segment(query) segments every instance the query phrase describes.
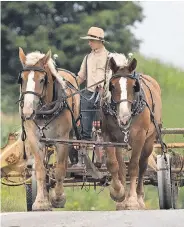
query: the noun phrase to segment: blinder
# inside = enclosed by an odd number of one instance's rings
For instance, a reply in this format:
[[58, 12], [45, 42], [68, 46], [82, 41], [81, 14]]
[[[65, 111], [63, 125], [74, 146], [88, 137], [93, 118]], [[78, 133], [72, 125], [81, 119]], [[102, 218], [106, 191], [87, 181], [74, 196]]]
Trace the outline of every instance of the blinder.
[[19, 73], [18, 79], [17, 83], [20, 84], [22, 84], [22, 77], [21, 76], [22, 72], [27, 71], [33, 71], [44, 72], [45, 74], [44, 81], [45, 79], [44, 84], [45, 86], [48, 82], [48, 78], [47, 73], [43, 68], [34, 66], [26, 66], [28, 67], [24, 67]]
[[111, 81], [110, 81], [109, 86], [109, 90], [111, 93], [114, 87]]
[[135, 72], [133, 74], [129, 74], [125, 76], [123, 76], [119, 74], [117, 74], [113, 75], [111, 79], [110, 80], [109, 87], [109, 91], [112, 91], [114, 87], [112, 84], [112, 79], [121, 77], [133, 79], [135, 80], [134, 90], [135, 92], [139, 92], [140, 90], [140, 86], [139, 77], [141, 75]]
[[117, 106], [116, 105], [121, 103], [122, 102], [126, 101], [132, 104], [132, 110], [135, 109], [137, 101], [139, 94], [141, 88], [139, 80], [140, 75], [138, 73], [134, 72], [133, 74], [129, 74], [125, 76], [123, 76], [119, 74], [117, 74], [113, 75], [111, 79], [110, 80], [109, 86], [109, 90], [111, 93], [114, 88], [114, 86], [111, 81], [112, 81], [112, 79], [121, 77], [128, 78], [135, 80], [134, 90], [135, 94], [135, 100], [131, 101], [126, 99], [127, 100], [122, 99], [124, 100], [115, 101], [111, 96], [111, 109], [112, 107], [115, 111], [117, 108]]

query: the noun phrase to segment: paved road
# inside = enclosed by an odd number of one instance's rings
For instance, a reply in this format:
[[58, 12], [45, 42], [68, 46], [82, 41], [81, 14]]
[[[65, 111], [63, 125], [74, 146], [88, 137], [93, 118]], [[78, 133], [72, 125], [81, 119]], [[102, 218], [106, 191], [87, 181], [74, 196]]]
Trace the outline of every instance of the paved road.
[[1, 213], [1, 227], [184, 227], [184, 210], [171, 210], [167, 211], [161, 210], [154, 210], [150, 211], [116, 211], [104, 212], [92, 211], [88, 212], [76, 211], [44, 212], [29, 212]]

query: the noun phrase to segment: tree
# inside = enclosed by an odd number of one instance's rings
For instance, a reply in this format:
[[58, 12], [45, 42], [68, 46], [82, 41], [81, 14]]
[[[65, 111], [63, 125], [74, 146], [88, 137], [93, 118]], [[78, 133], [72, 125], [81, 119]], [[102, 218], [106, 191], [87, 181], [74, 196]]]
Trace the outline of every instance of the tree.
[[111, 44], [106, 45], [108, 50], [127, 54], [128, 51], [135, 51], [138, 49], [140, 41], [136, 39], [129, 29], [137, 21], [141, 22], [143, 18], [142, 9], [138, 3], [132, 2], [92, 2], [88, 1], [82, 2], [74, 1], [56, 2], [52, 1], [48, 2], [14, 2], [2, 2], [1, 29], [2, 38], [1, 42], [2, 46], [2, 87], [7, 89], [6, 90], [2, 89], [3, 96], [6, 96], [8, 86], [12, 88], [14, 86], [13, 92], [15, 92], [14, 97], [18, 97], [18, 85], [15, 85], [17, 77], [21, 67], [18, 57], [18, 46], [22, 47], [26, 53], [38, 50], [44, 53], [51, 49], [53, 54], [58, 53], [58, 65], [61, 67], [76, 73], [78, 72], [83, 58], [90, 50], [86, 42], [78, 38], [86, 34], [90, 26], [97, 26], [102, 27], [105, 31], [105, 37]]

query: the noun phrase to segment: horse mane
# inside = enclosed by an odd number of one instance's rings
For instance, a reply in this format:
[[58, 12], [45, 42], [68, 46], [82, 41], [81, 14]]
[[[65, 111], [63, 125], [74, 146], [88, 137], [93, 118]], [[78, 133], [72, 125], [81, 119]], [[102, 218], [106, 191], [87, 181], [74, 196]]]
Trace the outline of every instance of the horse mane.
[[[34, 52], [29, 53], [26, 55], [26, 59], [25, 64], [29, 66], [33, 66], [41, 59], [46, 55], [38, 51], [36, 51]], [[63, 79], [58, 73], [56, 69], [56, 64], [55, 62], [51, 57], [48, 62], [48, 66], [53, 76], [56, 77], [56, 78], [61, 85], [64, 85], [64, 81]]]
[[[111, 92], [109, 90], [109, 86], [110, 80], [112, 76], [112, 71], [109, 66], [108, 64], [105, 74], [106, 73], [104, 88], [103, 99], [108, 101], [109, 103], [111, 99]], [[114, 58], [115, 61], [117, 66], [121, 69], [122, 68], [126, 67], [128, 64], [128, 60], [124, 54], [114, 53], [110, 53], [109, 56], [109, 58]]]
[[113, 53], [109, 54], [109, 57], [114, 59], [116, 63], [116, 64], [119, 68], [123, 68], [128, 65], [128, 60], [124, 54], [118, 53]]

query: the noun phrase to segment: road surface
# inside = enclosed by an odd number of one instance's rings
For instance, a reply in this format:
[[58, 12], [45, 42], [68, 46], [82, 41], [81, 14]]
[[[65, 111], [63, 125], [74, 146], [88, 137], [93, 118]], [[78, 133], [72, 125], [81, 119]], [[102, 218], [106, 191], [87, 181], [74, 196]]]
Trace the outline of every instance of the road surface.
[[1, 213], [1, 227], [184, 227], [184, 210], [152, 210], [148, 211], [100, 211], [91, 211], [87, 212], [79, 211], [58, 211], [52, 212], [25, 212], [5, 213]]

